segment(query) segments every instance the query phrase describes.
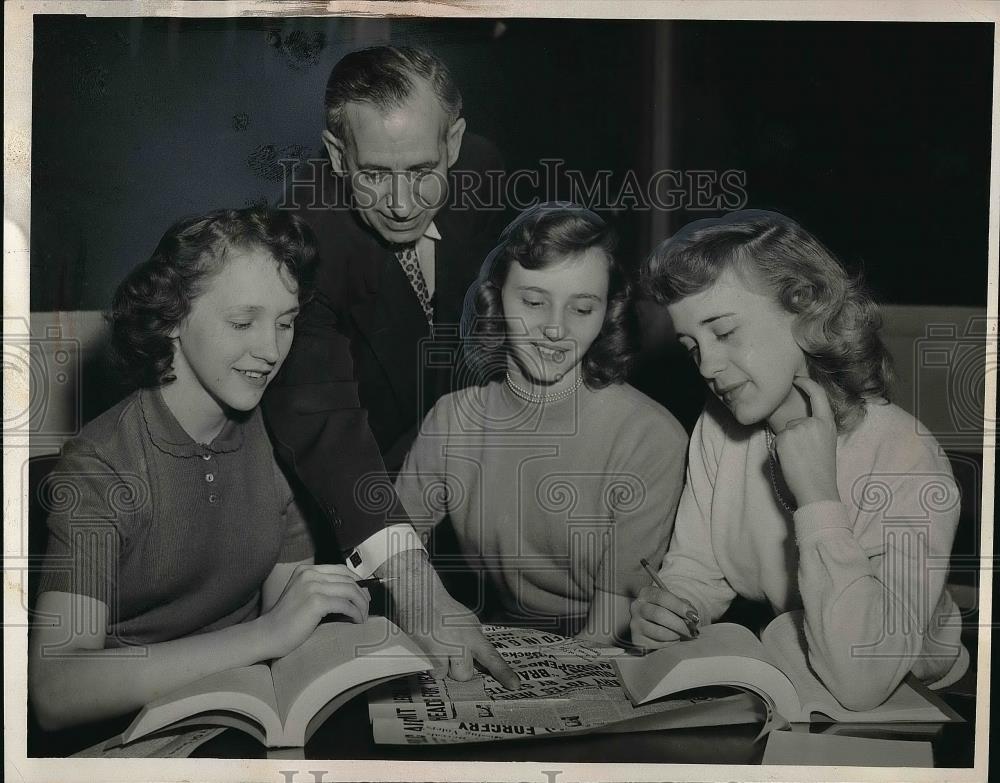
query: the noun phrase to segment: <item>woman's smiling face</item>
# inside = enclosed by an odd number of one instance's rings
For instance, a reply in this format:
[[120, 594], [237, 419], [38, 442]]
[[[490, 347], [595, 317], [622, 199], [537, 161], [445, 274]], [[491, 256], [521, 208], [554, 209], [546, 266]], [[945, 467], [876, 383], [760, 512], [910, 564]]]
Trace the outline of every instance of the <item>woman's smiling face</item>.
[[541, 269], [529, 270], [515, 262], [511, 264], [501, 291], [502, 305], [507, 324], [508, 343], [513, 366], [509, 368], [533, 384], [550, 385], [575, 376], [575, 372], [587, 351], [601, 332], [607, 308], [610, 268], [610, 260], [602, 249], [594, 247], [577, 254], [565, 257]]
[[232, 249], [229, 253], [224, 267], [207, 281], [204, 291], [193, 301], [190, 314], [177, 329], [173, 367], [177, 387], [193, 405], [208, 409], [250, 411], [259, 403], [266, 387], [278, 372], [289, 350], [294, 332], [294, 320], [299, 308], [297, 287], [268, 252], [262, 249]]
[[767, 420], [779, 431], [788, 419], [801, 414], [802, 401], [792, 382], [795, 375], [808, 375], [806, 356], [795, 340], [793, 328], [797, 316], [786, 311], [764, 285], [748, 285], [744, 275], [728, 269], [721, 273], [715, 283], [701, 292], [684, 298], [668, 306], [677, 336], [692, 357], [712, 392], [725, 404], [740, 423], [747, 425]]

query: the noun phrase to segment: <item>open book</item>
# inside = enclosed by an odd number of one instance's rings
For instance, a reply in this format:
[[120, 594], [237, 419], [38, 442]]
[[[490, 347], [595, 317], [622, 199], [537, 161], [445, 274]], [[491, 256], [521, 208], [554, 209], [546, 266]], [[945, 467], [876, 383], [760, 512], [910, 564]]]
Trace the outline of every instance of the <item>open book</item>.
[[269, 747], [302, 746], [325, 720], [351, 698], [373, 686], [404, 675], [433, 668], [414, 642], [387, 619], [373, 616], [364, 624], [337, 622], [321, 624], [309, 639], [288, 655], [271, 663], [237, 668], [211, 675], [162, 697], [144, 707], [117, 742], [126, 743], [166, 728], [201, 725], [223, 725], [243, 730]]
[[824, 720], [859, 723], [906, 722], [943, 722], [957, 719], [957, 715], [916, 681], [904, 680], [884, 704], [864, 712], [849, 710], [842, 706], [813, 673], [808, 664], [801, 611], [784, 613], [774, 619], [763, 632], [760, 640], [745, 627], [726, 622], [702, 627], [699, 638], [675, 642], [642, 657], [619, 657], [613, 661], [622, 684], [634, 704], [643, 704], [665, 696], [705, 686], [728, 685], [758, 693], [769, 707], [789, 723], [808, 722], [817, 714]]

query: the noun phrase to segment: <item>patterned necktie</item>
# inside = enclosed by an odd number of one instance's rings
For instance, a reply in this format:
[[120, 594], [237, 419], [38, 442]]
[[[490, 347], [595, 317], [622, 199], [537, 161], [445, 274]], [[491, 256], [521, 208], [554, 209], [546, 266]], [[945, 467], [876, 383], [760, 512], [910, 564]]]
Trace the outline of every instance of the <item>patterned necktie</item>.
[[433, 323], [434, 310], [425, 280], [420, 267], [415, 245], [411, 243], [395, 251], [395, 255], [408, 279], [429, 324]]

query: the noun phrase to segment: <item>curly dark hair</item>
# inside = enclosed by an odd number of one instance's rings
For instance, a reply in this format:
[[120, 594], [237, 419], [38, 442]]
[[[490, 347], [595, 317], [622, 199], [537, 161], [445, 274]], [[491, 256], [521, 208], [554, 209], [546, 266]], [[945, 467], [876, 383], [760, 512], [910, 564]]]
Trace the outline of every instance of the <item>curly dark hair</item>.
[[189, 314], [194, 300], [202, 293], [206, 282], [223, 268], [228, 251], [262, 249], [271, 254], [278, 266], [296, 283], [300, 302], [304, 303], [311, 293], [317, 255], [315, 238], [310, 228], [298, 216], [264, 207], [254, 207], [240, 210], [224, 209], [181, 219], [167, 230], [149, 259], [135, 267], [117, 288], [108, 317], [111, 325], [111, 347], [113, 357], [125, 375], [139, 387], [156, 387], [175, 379], [171, 372], [174, 354], [171, 333]]
[[615, 256], [616, 236], [612, 228], [595, 213], [579, 205], [561, 202], [547, 202], [528, 209], [512, 221], [502, 232], [499, 243], [484, 261], [478, 277], [466, 294], [461, 329], [467, 362], [479, 381], [484, 382], [500, 375], [506, 367], [507, 326], [503, 311], [501, 292], [511, 264], [516, 262], [526, 269], [542, 269], [593, 248], [601, 249], [609, 259], [609, 284], [607, 308], [601, 331], [585, 355], [581, 364], [584, 381], [589, 388], [596, 389], [624, 381], [633, 361], [632, 285], [628, 275]]
[[834, 255], [821, 242], [794, 221], [778, 213], [761, 210], [740, 210], [719, 218], [698, 220], [688, 225], [656, 247], [640, 269], [640, 294], [666, 305], [701, 292], [713, 284], [724, 270], [733, 268], [749, 280], [763, 282], [787, 311], [798, 316], [794, 326], [796, 340], [806, 355], [811, 376], [826, 389], [840, 431], [852, 429], [864, 416], [866, 401], [879, 398], [888, 401], [892, 375], [891, 358], [878, 333], [882, 321], [877, 306], [864, 289], [860, 277], [852, 278]]

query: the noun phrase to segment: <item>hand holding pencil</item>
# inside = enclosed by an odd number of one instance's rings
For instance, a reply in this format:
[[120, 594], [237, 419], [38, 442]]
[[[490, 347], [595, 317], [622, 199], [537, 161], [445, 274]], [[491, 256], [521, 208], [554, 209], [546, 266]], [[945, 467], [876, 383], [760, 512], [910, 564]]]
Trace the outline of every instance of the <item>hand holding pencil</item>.
[[678, 596], [670, 591], [645, 559], [641, 559], [641, 565], [652, 576], [653, 584], [643, 588], [631, 606], [631, 633], [633, 645], [645, 649], [654, 649], [672, 641], [694, 639], [699, 635], [698, 627], [700, 620], [697, 609], [688, 601]]

